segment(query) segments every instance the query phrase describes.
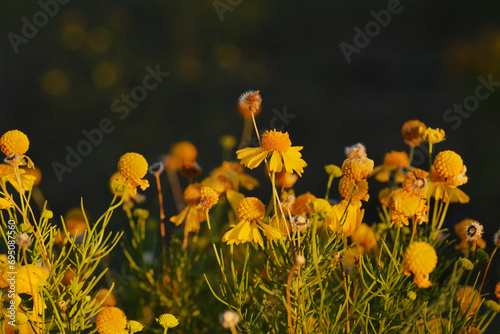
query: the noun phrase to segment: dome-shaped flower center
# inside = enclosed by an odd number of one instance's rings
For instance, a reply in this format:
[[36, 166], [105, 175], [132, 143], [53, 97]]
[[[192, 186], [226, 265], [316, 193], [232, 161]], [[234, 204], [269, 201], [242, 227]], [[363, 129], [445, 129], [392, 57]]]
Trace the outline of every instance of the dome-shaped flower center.
[[408, 247], [405, 252], [403, 266], [405, 267], [405, 271], [409, 271], [417, 275], [427, 275], [433, 271], [437, 263], [437, 255], [435, 249], [429, 244], [425, 242], [413, 242]]
[[218, 202], [219, 196], [215, 190], [213, 188], [209, 187], [202, 187], [200, 192], [201, 194], [201, 205], [204, 210], [210, 210], [214, 204], [215, 205]]
[[145, 158], [141, 154], [135, 153], [125, 153], [120, 159], [118, 163], [118, 170], [124, 178], [125, 180], [130, 181], [135, 181], [139, 180], [144, 177], [148, 170], [148, 164]]
[[275, 130], [267, 131], [263, 134], [261, 142], [261, 147], [266, 151], [270, 151], [287, 152], [291, 146], [291, 142], [289, 138], [289, 134], [287, 133], [278, 132]]
[[264, 217], [265, 213], [265, 207], [263, 203], [258, 199], [254, 197], [247, 197], [240, 201], [237, 207], [237, 215], [240, 220], [253, 221], [259, 221]]
[[116, 307], [106, 307], [96, 316], [96, 323], [97, 331], [101, 334], [127, 333], [125, 329], [126, 329], [127, 321], [125, 313], [120, 309]]
[[345, 176], [356, 180], [367, 179], [371, 174], [373, 170], [374, 165], [374, 161], [366, 157], [360, 158], [353, 158], [345, 160], [342, 166], [342, 171]]
[[448, 151], [443, 151], [439, 153], [436, 157], [434, 161], [434, 166], [439, 175], [446, 179], [450, 179], [460, 174], [463, 168], [463, 161], [461, 157], [456, 153], [452, 151], [446, 150]]
[[12, 130], [5, 133], [0, 139], [0, 148], [2, 152], [7, 155], [11, 154], [22, 155], [28, 151], [29, 145], [29, 140], [27, 136], [22, 132], [18, 130]]

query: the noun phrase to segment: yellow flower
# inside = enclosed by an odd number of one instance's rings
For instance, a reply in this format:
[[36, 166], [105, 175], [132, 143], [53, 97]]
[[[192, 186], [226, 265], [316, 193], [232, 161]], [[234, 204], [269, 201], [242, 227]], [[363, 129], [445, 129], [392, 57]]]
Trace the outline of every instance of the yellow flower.
[[24, 157], [28, 160], [28, 167], [34, 167], [32, 162], [27, 156], [23, 155], [28, 151], [30, 142], [27, 136], [22, 132], [18, 130], [10, 130], [2, 135], [0, 138], [0, 149], [7, 157], [6, 161], [13, 166], [25, 165]]
[[426, 288], [431, 286], [432, 284], [429, 280], [429, 274], [435, 269], [437, 262], [437, 255], [435, 249], [429, 244], [425, 242], [417, 242], [419, 241], [410, 243], [404, 254], [403, 265], [404, 272], [408, 277], [412, 272], [414, 275], [414, 281], [419, 288]]
[[[19, 193], [20, 190], [19, 183], [16, 176], [14, 166], [7, 164], [0, 164], [0, 178], [3, 183], [9, 182]], [[36, 176], [32, 175], [30, 171], [34, 171], [33, 169], [29, 169], [19, 168], [19, 174], [23, 191], [28, 191], [32, 188], [36, 181]]]
[[131, 188], [135, 188], [139, 185], [143, 191], [149, 186], [149, 181], [142, 179], [148, 171], [148, 164], [145, 158], [141, 154], [135, 153], [125, 153], [120, 159], [118, 163], [118, 170], [123, 177], [126, 182], [129, 183]]
[[96, 326], [98, 333], [103, 334], [126, 334], [127, 319], [125, 313], [120, 309], [116, 307], [104, 307], [99, 313], [96, 318]]
[[269, 240], [274, 241], [281, 237], [281, 232], [277, 229], [261, 221], [265, 214], [265, 206], [260, 200], [254, 197], [247, 197], [240, 201], [237, 207], [237, 215], [240, 222], [233, 228], [224, 234], [222, 241], [231, 244], [238, 244], [253, 241], [257, 243], [262, 247], [264, 247], [262, 237], [259, 231], [259, 228]]
[[206, 220], [205, 212], [202, 210], [200, 205], [201, 201], [201, 184], [197, 183], [188, 186], [184, 192], [184, 199], [187, 205], [179, 214], [170, 218], [170, 221], [174, 223], [177, 226], [181, 224], [185, 221], [186, 227], [187, 232], [197, 232], [200, 228], [200, 223]]
[[[470, 246], [469, 245], [467, 238], [467, 227], [473, 223], [475, 221], [472, 219], [464, 219], [459, 223], [455, 225], [454, 229], [456, 234], [460, 239], [460, 243], [456, 245], [455, 244], [455, 249], [460, 250], [461, 250], [465, 253], [466, 249]], [[476, 241], [476, 245], [482, 249], [486, 248], [486, 242], [480, 235]]]
[[446, 204], [449, 200], [452, 203], [458, 202], [461, 203], [468, 203], [471, 198], [460, 189], [456, 187], [451, 187], [447, 185], [446, 180], [437, 173], [434, 166], [432, 166], [431, 181], [429, 190], [432, 197], [433, 197], [437, 200], [443, 200]]
[[310, 207], [309, 203], [315, 200], [316, 200], [316, 196], [308, 192], [306, 193], [298, 196], [293, 203], [291, 210], [292, 215], [308, 215], [306, 214], [312, 215], [313, 211], [314, 210]]
[[287, 189], [293, 187], [298, 179], [298, 175], [294, 174], [295, 173], [290, 173], [283, 170], [275, 175], [276, 180], [275, 180], [277, 188], [278, 187], [282, 187]]
[[173, 315], [171, 314], [163, 314], [158, 318], [156, 318], [156, 320], [160, 325], [166, 329], [176, 327], [179, 323], [178, 319]]
[[421, 196], [423, 196], [427, 186], [428, 182], [427, 178], [429, 173], [423, 170], [415, 168], [414, 170], [407, 173], [404, 180], [404, 191]]
[[144, 325], [143, 325], [137, 321], [131, 320], [127, 322], [127, 328], [131, 334], [142, 331], [144, 327]]
[[353, 242], [359, 245], [366, 251], [370, 251], [377, 248], [377, 241], [376, 236], [373, 230], [370, 226], [365, 223], [361, 223], [357, 230], [352, 234], [351, 238]]
[[[222, 174], [229, 177], [233, 183], [231, 187], [236, 190], [240, 186], [248, 190], [253, 190], [254, 188], [259, 186], [259, 181], [248, 174], [244, 173], [244, 169], [239, 163], [233, 162], [224, 161], [221, 166], [213, 170], [211, 174], [213, 177], [217, 177]], [[233, 181], [234, 177], [232, 176], [235, 174], [237, 179]]]
[[331, 164], [325, 166], [325, 170], [327, 174], [334, 177], [335, 178], [341, 177], [342, 175], [342, 169], [339, 167], [333, 164]]
[[240, 95], [238, 102], [238, 109], [241, 114], [245, 117], [251, 117], [253, 113], [254, 116], [260, 113], [262, 106], [262, 99], [259, 94], [259, 90], [255, 91], [248, 91]]
[[383, 165], [375, 167], [373, 170], [376, 180], [381, 182], [385, 182], [389, 181], [392, 172], [395, 172], [396, 179], [395, 180], [396, 183], [401, 183], [404, 179], [404, 175], [403, 168], [409, 167], [410, 163], [407, 153], [403, 151], [390, 151], [384, 156], [384, 160]]
[[13, 207], [13, 202], [9, 199], [11, 198], [6, 197], [2, 198], [0, 196], [0, 210], [4, 209], [8, 209], [12, 207]]
[[196, 161], [198, 153], [197, 149], [191, 142], [187, 141], [181, 141], [173, 145], [171, 149], [171, 153], [164, 158], [163, 163], [165, 167], [171, 170], [177, 170], [181, 169], [184, 164]]
[[496, 297], [500, 300], [500, 282], [498, 282], [495, 287], [495, 289], [494, 293]]
[[411, 120], [404, 123], [402, 127], [402, 135], [406, 144], [407, 144], [411, 147], [418, 147], [423, 140], [420, 135], [420, 129], [426, 130], [427, 129], [426, 125], [422, 122], [418, 120]]
[[209, 187], [201, 187], [200, 194], [201, 194], [200, 205], [203, 210], [207, 211], [211, 209], [213, 205], [214, 205], [218, 202], [219, 196], [215, 190], [213, 188]]
[[248, 147], [237, 151], [236, 153], [242, 164], [251, 169], [258, 167], [266, 158], [270, 158], [269, 165], [269, 169], [273, 172], [280, 172], [284, 169], [290, 173], [295, 172], [302, 177], [303, 169], [307, 164], [301, 157], [302, 146], [291, 146], [291, 142], [288, 133], [284, 133], [273, 130], [271, 131], [266, 131], [262, 136], [260, 147], [252, 148]]
[[368, 189], [368, 182], [365, 180], [361, 180], [357, 181], [353, 179], [346, 177], [342, 177], [339, 182], [339, 191], [340, 195], [346, 199], [352, 198], [350, 200], [357, 202], [362, 200], [367, 201], [369, 200]]
[[136, 188], [132, 187], [126, 188], [126, 183], [125, 179], [120, 172], [115, 172], [111, 177], [109, 181], [109, 187], [112, 194], [124, 197], [124, 201], [123, 208], [124, 210], [131, 209], [135, 205], [134, 202], [138, 204], [143, 202], [147, 199], [144, 195], [137, 193]]
[[408, 217], [421, 213], [420, 220], [418, 216], [416, 220], [420, 223], [427, 219], [427, 215], [423, 211], [427, 209], [425, 204], [426, 200], [417, 194], [407, 192], [400, 188], [395, 190], [391, 192], [389, 199], [389, 206], [391, 210], [392, 216], [392, 224], [397, 223], [404, 225], [409, 225]]
[[99, 305], [100, 303], [100, 308], [107, 307], [112, 307], [116, 306], [116, 298], [114, 294], [107, 289], [100, 289], [96, 294], [94, 304]]
[[426, 129], [422, 127], [419, 131], [421, 138], [431, 144], [435, 144], [440, 142], [444, 140], [445, 136], [445, 134], [444, 130], [438, 128], [434, 129], [430, 128], [426, 128]]
[[465, 287], [461, 286], [457, 290], [455, 294], [455, 300], [459, 307], [462, 314], [466, 314], [470, 317], [476, 312], [479, 307], [481, 303], [481, 299], [482, 299], [477, 290], [473, 289], [470, 285]]
[[467, 182], [468, 178], [465, 175], [467, 169], [463, 162], [462, 158], [456, 153], [452, 151], [448, 150], [439, 153], [436, 157], [434, 161], [433, 166], [438, 174], [445, 179], [448, 186], [454, 187], [459, 186]]
[[361, 209], [361, 202], [353, 202], [352, 200], [350, 204], [348, 200], [343, 200], [338, 204], [333, 206], [331, 210], [331, 219], [327, 222], [330, 232], [341, 233], [348, 235], [352, 235], [358, 229], [362, 222], [364, 214], [364, 209]]
[[366, 157], [362, 157], [360, 158], [349, 158], [344, 161], [342, 167], [342, 171], [345, 176], [353, 179], [358, 180], [367, 179], [372, 173], [374, 166], [374, 161]]
[[219, 142], [223, 148], [227, 150], [231, 150], [236, 146], [237, 142], [237, 141], [235, 137], [231, 135], [225, 135], [220, 138]]

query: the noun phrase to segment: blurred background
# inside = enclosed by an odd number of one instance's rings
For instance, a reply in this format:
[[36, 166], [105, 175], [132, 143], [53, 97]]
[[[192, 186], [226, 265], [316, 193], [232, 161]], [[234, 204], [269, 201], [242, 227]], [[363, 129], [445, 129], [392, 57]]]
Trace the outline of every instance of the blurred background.
[[[280, 127], [289, 132], [293, 145], [304, 146], [303, 157], [309, 164], [295, 188], [297, 193], [308, 191], [320, 196], [324, 194], [327, 177], [323, 169], [325, 164], [342, 164], [345, 147], [361, 141], [376, 165], [382, 164], [385, 151], [407, 149], [399, 132], [405, 120], [418, 119], [430, 126], [445, 129], [448, 140], [437, 145], [436, 150], [450, 149], [460, 153], [468, 169], [469, 182], [460, 188], [472, 198], [468, 205], [451, 205], [446, 225], [451, 228], [463, 218], [473, 218], [484, 224], [488, 253], [493, 249], [491, 237], [500, 226], [496, 209], [500, 199], [495, 192], [499, 189], [500, 115], [500, 1], [329, 1], [297, 2], [264, 0], [156, 1], [23, 1], [2, 1], [0, 52], [0, 133], [17, 128], [29, 135], [31, 146], [27, 154], [43, 172], [43, 180], [40, 186], [56, 216], [80, 204], [81, 197], [92, 217], [96, 217], [107, 207], [112, 197], [108, 189], [108, 181], [121, 155], [128, 151], [140, 152], [151, 164], [170, 150], [172, 143], [187, 139], [197, 146], [204, 177], [221, 162], [220, 137], [228, 133], [240, 139], [243, 121], [236, 108], [238, 95], [249, 89], [262, 91], [263, 110], [256, 120], [260, 128]], [[90, 153], [58, 176], [54, 166], [66, 165], [67, 152], [77, 149], [86, 134], [103, 125], [107, 130], [91, 149]], [[155, 71], [162, 72], [154, 89], [144, 91], [144, 77]], [[492, 267], [489, 289], [500, 280], [499, 260]], [[260, 168], [250, 173], [262, 181], [261, 193], [270, 190]], [[171, 194], [166, 188], [167, 216], [175, 215]], [[368, 223], [378, 220], [374, 205], [365, 216]], [[373, 179], [370, 193], [374, 199], [380, 186]], [[154, 185], [147, 195], [156, 201]], [[454, 112], [453, 107], [465, 104], [462, 112]], [[125, 102], [133, 94], [141, 101]], [[146, 82], [152, 87], [155, 80]], [[377, 16], [382, 23], [374, 23]]]

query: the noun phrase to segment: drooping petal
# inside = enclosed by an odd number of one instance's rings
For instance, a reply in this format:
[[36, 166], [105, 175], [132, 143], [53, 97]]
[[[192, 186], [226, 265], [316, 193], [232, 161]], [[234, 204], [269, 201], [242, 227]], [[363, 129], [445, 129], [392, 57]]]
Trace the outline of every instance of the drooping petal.
[[301, 153], [299, 152], [303, 147], [299, 146], [290, 147], [288, 151], [282, 154], [285, 167], [287, 172], [293, 173], [294, 170], [299, 176], [302, 176], [303, 168], [307, 166], [307, 164], [301, 157]]
[[282, 235], [280, 231], [277, 229], [267, 224], [260, 222], [258, 223], [260, 228], [263, 232], [264, 234], [269, 240], [274, 241], [278, 240]]
[[277, 172], [281, 172], [281, 171], [283, 168], [282, 157], [280, 153], [276, 151], [273, 151], [271, 157], [269, 165], [269, 169], [272, 171]]

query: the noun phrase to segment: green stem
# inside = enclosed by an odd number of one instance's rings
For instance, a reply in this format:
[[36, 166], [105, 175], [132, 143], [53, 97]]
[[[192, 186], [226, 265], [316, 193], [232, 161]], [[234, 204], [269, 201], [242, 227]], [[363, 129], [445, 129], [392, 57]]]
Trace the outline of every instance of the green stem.
[[332, 182], [334, 178], [334, 176], [332, 175], [330, 175], [328, 180], [327, 187], [326, 191], [325, 200], [328, 200], [329, 196], [329, 194]]

